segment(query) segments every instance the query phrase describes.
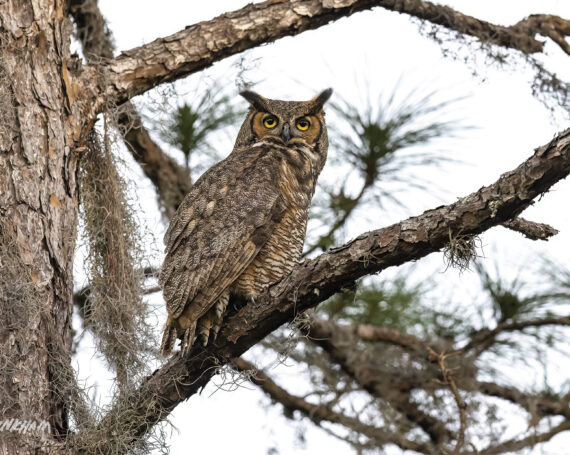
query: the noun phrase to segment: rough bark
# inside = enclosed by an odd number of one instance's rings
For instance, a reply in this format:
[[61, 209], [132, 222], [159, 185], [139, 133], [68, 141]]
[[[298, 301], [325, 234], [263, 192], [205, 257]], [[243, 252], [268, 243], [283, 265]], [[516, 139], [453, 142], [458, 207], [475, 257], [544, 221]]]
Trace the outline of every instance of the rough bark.
[[[538, 33], [546, 33], [562, 46], [570, 26], [570, 22], [558, 17], [542, 15], [533, 19], [529, 18], [511, 27], [498, 26], [460, 13], [448, 7], [419, 0], [271, 0], [251, 5], [208, 21], [200, 22], [174, 34], [124, 52], [117, 57], [101, 64], [100, 90], [97, 105], [119, 104], [164, 82], [170, 82], [205, 68], [222, 59], [262, 44], [272, 42], [285, 36], [292, 36], [327, 24], [332, 21], [378, 6], [389, 10], [401, 12], [477, 38], [486, 43], [495, 44], [530, 54], [542, 51], [544, 43], [533, 38]], [[92, 83], [94, 77], [93, 70], [87, 72], [87, 81]]]
[[[293, 319], [296, 314], [314, 306], [362, 276], [378, 272], [386, 268], [423, 257], [444, 247], [452, 234], [477, 235], [489, 228], [517, 215], [529, 205], [535, 197], [545, 192], [555, 183], [570, 174], [570, 130], [566, 130], [546, 145], [537, 149], [536, 153], [514, 170], [503, 174], [498, 181], [450, 205], [437, 208], [391, 226], [364, 234], [344, 245], [297, 266], [290, 275], [261, 295], [255, 303], [250, 303], [228, 318], [215, 343], [205, 348], [196, 346], [184, 359], [177, 354], [165, 365], [146, 380], [121, 409], [112, 410], [100, 423], [98, 430], [106, 435], [117, 425], [132, 429], [132, 440], [138, 439], [157, 422], [165, 418], [175, 406], [195, 393], [208, 382], [218, 369], [240, 355], [282, 324]], [[107, 451], [112, 443], [102, 438], [98, 450]], [[121, 415], [127, 416], [127, 421], [121, 422]]]
[[[190, 191], [191, 183], [188, 170], [176, 163], [172, 158], [165, 154], [152, 138], [144, 126], [134, 104], [126, 101], [111, 118], [115, 120], [127, 147], [135, 159], [141, 166], [142, 170], [155, 186], [159, 202], [165, 216], [169, 219], [174, 213], [186, 194]], [[96, 0], [72, 0], [70, 6], [70, 13], [76, 25], [76, 35], [82, 44], [83, 52], [87, 60], [92, 63], [97, 63], [103, 58], [109, 59], [113, 57], [113, 43], [111, 34], [107, 27], [106, 22], [100, 11]]]
[[522, 234], [527, 238], [531, 240], [547, 240], [554, 235], [558, 234], [558, 230], [546, 224], [533, 222], [520, 217], [504, 222], [502, 226]]
[[70, 120], [74, 112], [71, 99], [66, 94], [67, 61], [69, 57], [70, 21], [64, 17], [61, 3], [53, 0], [11, 0], [0, 3], [0, 11], [2, 50], [0, 88], [2, 114], [0, 120], [0, 273], [0, 301], [2, 320], [0, 327], [0, 346], [2, 403], [0, 419], [18, 419], [22, 421], [49, 422], [49, 426], [33, 436], [25, 438], [15, 431], [2, 431], [0, 439], [0, 454], [32, 454], [58, 451], [57, 439], [67, 432], [68, 418], [63, 396], [57, 392], [58, 371], [53, 366], [54, 359], [69, 361], [73, 285], [72, 270], [76, 228], [77, 193], [76, 170], [78, 156], [75, 151], [79, 134]]

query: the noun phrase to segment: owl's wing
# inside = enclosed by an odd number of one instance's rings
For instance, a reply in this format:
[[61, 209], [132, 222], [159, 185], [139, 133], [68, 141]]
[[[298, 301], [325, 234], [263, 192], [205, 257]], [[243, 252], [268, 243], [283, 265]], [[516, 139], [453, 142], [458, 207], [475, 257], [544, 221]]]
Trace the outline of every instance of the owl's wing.
[[275, 160], [265, 159], [254, 160], [244, 168], [230, 157], [207, 171], [196, 183], [175, 214], [165, 236], [166, 256], [160, 277], [169, 316], [176, 318], [183, 313], [193, 321], [202, 316], [247, 267], [267, 240], [284, 210], [277, 186], [279, 164]]

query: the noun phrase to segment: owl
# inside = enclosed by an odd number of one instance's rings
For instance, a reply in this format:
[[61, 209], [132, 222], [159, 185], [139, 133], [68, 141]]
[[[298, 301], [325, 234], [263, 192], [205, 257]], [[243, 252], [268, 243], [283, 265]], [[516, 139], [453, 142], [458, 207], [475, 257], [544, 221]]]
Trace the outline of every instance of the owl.
[[199, 178], [176, 212], [165, 235], [166, 254], [159, 278], [168, 313], [161, 348], [163, 355], [170, 355], [177, 339], [181, 340], [182, 355], [186, 354], [197, 337], [204, 346], [217, 336], [230, 296], [252, 301], [266, 288], [290, 272], [301, 256], [310, 204], [318, 178], [327, 158], [328, 142], [323, 106], [332, 94], [332, 89], [327, 89], [310, 100], [302, 102], [267, 99], [249, 90], [240, 93], [250, 104], [249, 112], [240, 129], [234, 148], [227, 158], [212, 167]]

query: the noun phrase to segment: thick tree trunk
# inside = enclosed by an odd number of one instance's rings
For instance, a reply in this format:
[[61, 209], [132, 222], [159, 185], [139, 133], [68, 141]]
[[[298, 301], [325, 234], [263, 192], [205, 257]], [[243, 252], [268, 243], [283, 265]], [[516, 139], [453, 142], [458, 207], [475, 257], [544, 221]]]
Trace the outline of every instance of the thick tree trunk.
[[75, 241], [78, 198], [76, 179], [77, 155], [75, 151], [78, 134], [73, 132], [70, 99], [65, 90], [66, 68], [65, 63], [69, 56], [70, 21], [63, 14], [62, 0], [11, 0], [0, 3], [1, 37], [2, 46], [0, 88], [0, 320], [0, 398], [0, 454], [59, 453], [58, 440], [68, 429], [68, 421], [65, 404], [57, 386], [60, 368], [54, 368], [54, 362], [69, 361], [73, 286], [72, 269]]

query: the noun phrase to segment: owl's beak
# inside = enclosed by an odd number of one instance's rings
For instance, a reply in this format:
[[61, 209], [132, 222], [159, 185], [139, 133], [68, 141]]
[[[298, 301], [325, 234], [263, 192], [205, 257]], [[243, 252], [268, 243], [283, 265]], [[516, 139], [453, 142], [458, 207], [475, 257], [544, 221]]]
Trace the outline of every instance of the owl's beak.
[[291, 137], [289, 124], [286, 123], [283, 127], [281, 135], [281, 137], [285, 143], [289, 143], [288, 142]]

